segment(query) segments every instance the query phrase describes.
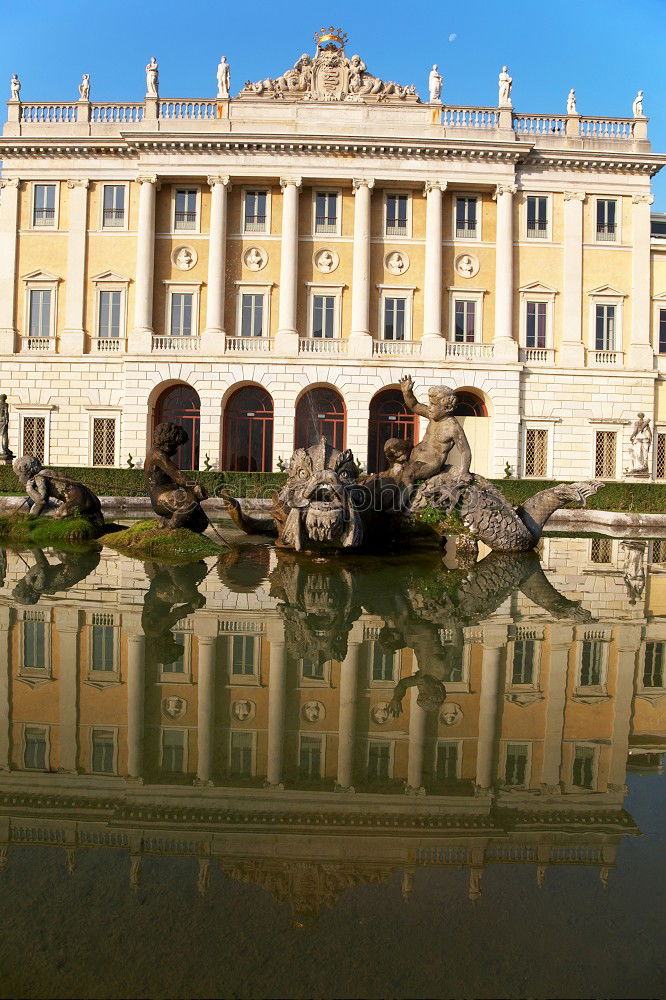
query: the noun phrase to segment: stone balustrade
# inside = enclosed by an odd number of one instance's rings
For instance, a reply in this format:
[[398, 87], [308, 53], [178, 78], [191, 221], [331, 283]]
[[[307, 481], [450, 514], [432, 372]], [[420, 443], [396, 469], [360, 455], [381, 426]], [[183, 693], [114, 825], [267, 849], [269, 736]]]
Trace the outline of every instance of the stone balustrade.
[[315, 338], [310, 337], [299, 339], [299, 354], [322, 355], [341, 354], [347, 352], [347, 341], [340, 338]]

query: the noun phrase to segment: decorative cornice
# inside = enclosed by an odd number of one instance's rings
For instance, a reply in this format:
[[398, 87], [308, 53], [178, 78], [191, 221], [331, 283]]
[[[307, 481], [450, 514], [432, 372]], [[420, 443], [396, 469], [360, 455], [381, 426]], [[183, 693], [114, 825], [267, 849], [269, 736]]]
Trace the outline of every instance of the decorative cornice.
[[666, 163], [666, 157], [656, 154], [643, 155], [619, 151], [613, 153], [594, 151], [543, 151], [533, 148], [523, 162], [532, 169], [538, 169], [597, 172], [655, 175]]
[[280, 177], [280, 186], [283, 193], [288, 186], [292, 186], [296, 188], [298, 193], [300, 193], [302, 186], [302, 178], [299, 176], [291, 176], [287, 177]]
[[573, 201], [577, 201], [583, 203], [586, 199], [587, 195], [584, 191], [570, 190], [564, 190], [564, 202]]
[[207, 183], [211, 188], [217, 185], [225, 186], [229, 192], [232, 188], [232, 183], [229, 175], [212, 175], [207, 177]]
[[374, 189], [375, 182], [375, 178], [352, 178], [352, 190], [354, 194], [362, 187], [366, 187], [370, 190]]
[[80, 187], [88, 190], [89, 184], [89, 179], [85, 178], [73, 178], [67, 180], [67, 187], [71, 190]]
[[651, 194], [632, 194], [632, 204], [636, 205], [643, 204], [652, 205], [654, 201], [654, 196]]
[[447, 181], [435, 180], [426, 180], [424, 187], [424, 195], [428, 194], [434, 190], [439, 190], [443, 193], [447, 187]]

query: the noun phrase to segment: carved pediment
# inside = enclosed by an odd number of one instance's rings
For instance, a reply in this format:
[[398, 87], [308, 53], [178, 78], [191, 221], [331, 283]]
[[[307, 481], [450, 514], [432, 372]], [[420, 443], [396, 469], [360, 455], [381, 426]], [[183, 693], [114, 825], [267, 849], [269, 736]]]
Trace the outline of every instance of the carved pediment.
[[365, 63], [357, 53], [348, 58], [345, 51], [347, 36], [338, 29], [330, 28], [315, 35], [316, 49], [313, 58], [304, 52], [293, 66], [277, 78], [268, 78], [253, 83], [248, 80], [238, 96], [242, 98], [257, 98], [275, 100], [359, 103], [397, 102], [418, 103], [419, 99], [413, 85], [405, 86], [378, 78], [369, 73]]
[[594, 296], [625, 297], [628, 294], [608, 284], [606, 284], [590, 290], [587, 295]]
[[91, 280], [96, 283], [102, 283], [106, 282], [115, 283], [129, 283], [130, 279], [111, 270], [107, 270], [92, 277]]
[[557, 294], [559, 290], [539, 281], [535, 281], [520, 287], [519, 292], [526, 293]]
[[22, 280], [26, 282], [36, 282], [40, 281], [47, 282], [58, 282], [62, 280], [61, 278], [53, 274], [42, 269], [38, 269], [22, 276]]

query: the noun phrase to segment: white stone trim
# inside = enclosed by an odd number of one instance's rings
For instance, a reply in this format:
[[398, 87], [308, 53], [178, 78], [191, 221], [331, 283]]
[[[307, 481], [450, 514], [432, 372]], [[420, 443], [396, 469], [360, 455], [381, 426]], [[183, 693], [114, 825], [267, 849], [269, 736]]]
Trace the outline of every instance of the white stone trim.
[[257, 770], [257, 737], [258, 735], [256, 730], [247, 730], [244, 726], [230, 729], [228, 740], [228, 758], [227, 773], [231, 773], [231, 757], [233, 736], [239, 734], [250, 736], [251, 740], [251, 763], [250, 776], [256, 776]]
[[[653, 295], [652, 299], [653, 305], [653, 312], [652, 321], [653, 325], [652, 338], [654, 354], [659, 356], [659, 342], [660, 310], [666, 312], [666, 291], [657, 295]], [[661, 356], [666, 358], [666, 352]]]
[[623, 340], [623, 311], [624, 299], [627, 297], [625, 293], [611, 286], [603, 286], [587, 291], [588, 301], [588, 351], [596, 352], [596, 305], [612, 305], [616, 307], [615, 318], [615, 343], [613, 348], [608, 349], [619, 353], [624, 351]]
[[236, 281], [236, 322], [235, 326], [237, 339], [242, 336], [242, 300], [243, 294], [260, 294], [263, 298], [263, 329], [262, 338], [267, 338], [271, 336], [271, 291], [275, 282], [264, 282]]
[[[27, 227], [25, 227], [28, 231], [37, 232], [48, 230], [59, 230], [59, 214], [61, 194], [61, 183], [59, 179], [48, 179], [46, 180], [36, 179], [30, 181], [30, 188], [31, 192], [30, 201], [30, 214]], [[35, 226], [34, 222], [35, 200], [35, 195], [37, 186], [52, 186], [55, 188], [54, 211], [54, 219], [52, 225], [45, 225]]]
[[31, 291], [46, 290], [51, 291], [50, 319], [48, 337], [52, 342], [53, 349], [55, 349], [57, 330], [58, 306], [58, 286], [62, 279], [47, 272], [38, 270], [21, 277], [24, 284], [24, 298], [23, 329], [19, 331], [23, 341], [29, 340], [30, 332], [30, 309]]
[[554, 349], [554, 325], [555, 297], [559, 290], [538, 282], [534, 282], [520, 288], [519, 319], [519, 345], [523, 348], [527, 348], [527, 302], [546, 302], [546, 342], [545, 349], [550, 350]]
[[326, 763], [327, 741], [327, 734], [313, 727], [310, 731], [305, 731], [299, 730], [298, 737], [298, 742], [296, 767], [300, 774], [300, 765], [301, 749], [303, 737], [310, 738], [317, 737], [320, 741], [321, 750], [320, 763], [320, 779], [326, 778]]
[[[259, 235], [271, 235], [272, 201], [272, 189], [270, 179], [258, 176], [256, 185], [246, 184], [241, 188], [241, 196], [239, 226], [240, 236], [255, 237]], [[245, 230], [245, 200], [247, 192], [254, 190], [266, 192], [266, 220], [264, 230]]]
[[[552, 243], [553, 217], [553, 197], [552, 192], [548, 191], [522, 190], [522, 197], [521, 211], [522, 217], [520, 229], [523, 240], [530, 245], [538, 245], [548, 243]], [[528, 197], [545, 198], [547, 203], [547, 223], [546, 236], [542, 237], [528, 236]]]
[[[20, 769], [38, 772], [48, 772], [51, 770], [50, 763], [51, 750], [50, 729], [50, 724], [37, 724], [26, 722], [22, 724], [21, 741], [21, 754]], [[45, 736], [45, 764], [44, 768], [27, 768], [25, 765], [25, 753], [27, 744], [26, 737], [26, 733], [27, 729], [32, 729], [44, 731]]]
[[[114, 725], [108, 725], [101, 723], [89, 724], [89, 737], [88, 741], [89, 759], [89, 772], [91, 775], [98, 774], [118, 774], [118, 726]], [[96, 771], [93, 769], [94, 755], [94, 745], [93, 734], [97, 731], [104, 731], [112, 733], [113, 743], [113, 750], [112, 771]]]
[[183, 734], [183, 757], [182, 768], [180, 772], [172, 772], [186, 774], [188, 770], [189, 742], [189, 728], [185, 726], [180, 726], [160, 725], [160, 738], [159, 767], [162, 772], [164, 761], [164, 750], [165, 736], [167, 732], [172, 733], [177, 732]]
[[[106, 233], [113, 232], [127, 232], [129, 228], [129, 214], [130, 186], [129, 181], [113, 181], [105, 180], [98, 183], [99, 197], [99, 222], [98, 231]], [[125, 190], [123, 224], [115, 226], [105, 226], [104, 221], [104, 202], [105, 188], [108, 187], [123, 187]]]
[[[592, 214], [593, 237], [592, 244], [596, 246], [601, 246], [608, 245], [615, 247], [622, 243], [622, 225], [623, 203], [622, 197], [620, 193], [609, 194], [596, 193], [591, 198], [593, 203]], [[607, 240], [599, 239], [597, 231], [597, 206], [599, 201], [614, 201], [616, 204], [616, 225], [615, 238], [612, 240]]]
[[[466, 192], [462, 190], [457, 190], [452, 193], [452, 198], [451, 202], [452, 208], [452, 244], [456, 244], [460, 242], [466, 244], [474, 242], [482, 242], [482, 219], [483, 199], [481, 194], [473, 192]], [[473, 237], [463, 237], [456, 235], [457, 198], [476, 199], [476, 235]]]
[[191, 336], [195, 338], [200, 336], [199, 312], [200, 308], [200, 289], [202, 282], [196, 281], [189, 282], [165, 280], [164, 284], [166, 288], [165, 316], [164, 337], [171, 337], [172, 298], [174, 294], [192, 294], [193, 298], [192, 307], [192, 325]]
[[94, 433], [94, 423], [95, 419], [113, 419], [115, 423], [114, 460], [113, 464], [116, 468], [120, 466], [120, 433], [122, 409], [104, 409], [88, 407], [88, 450], [88, 463], [91, 468], [107, 468], [110, 466], [93, 466]]
[[314, 338], [314, 298], [316, 295], [333, 296], [334, 302], [333, 339], [340, 339], [342, 335], [342, 291], [347, 286], [343, 283], [331, 284], [306, 282], [307, 290], [307, 338]]
[[91, 279], [95, 287], [94, 296], [93, 335], [96, 340], [100, 338], [100, 292], [105, 291], [119, 291], [121, 295], [120, 321], [119, 338], [121, 348], [126, 342], [127, 334], [127, 318], [128, 298], [127, 291], [130, 279], [124, 278], [110, 271], [99, 275]]
[[476, 305], [475, 310], [474, 343], [483, 343], [483, 304], [485, 289], [468, 289], [458, 287], [449, 289], [449, 302], [448, 333], [447, 340], [451, 343], [455, 342], [454, 336], [455, 332], [455, 307], [457, 301], [474, 301]]
[[18, 457], [23, 457], [24, 423], [26, 417], [45, 417], [44, 447], [44, 466], [48, 466], [50, 459], [50, 444], [51, 412], [53, 407], [49, 405], [47, 406], [17, 406], [16, 408], [19, 412], [19, 430]]
[[[396, 241], [400, 242], [412, 239], [412, 213], [413, 191], [402, 188], [384, 188], [382, 192], [382, 236], [385, 241]], [[407, 232], [403, 235], [389, 235], [387, 232], [387, 205], [389, 196], [406, 196], [407, 200], [406, 228]]]
[[[515, 788], [529, 788], [531, 781], [532, 762], [533, 752], [533, 740], [528, 738], [518, 736], [514, 738], [502, 737], [501, 741], [500, 756], [499, 782], [501, 786]], [[524, 783], [507, 785], [506, 778], [506, 770], [509, 745], [514, 745], [525, 747], [527, 751]]]
[[[529, 479], [549, 478], [553, 476], [555, 442], [555, 424], [558, 418], [522, 418], [520, 431], [521, 437], [521, 460], [522, 478]], [[532, 430], [545, 430], [547, 434], [546, 472], [544, 477], [528, 475], [525, 470], [526, 462], [526, 453], [527, 431]]]
[[404, 341], [413, 341], [413, 302], [415, 286], [407, 286], [379, 284], [375, 287], [379, 290], [377, 333], [374, 339], [384, 341], [384, 320], [385, 302], [387, 298], [405, 298], [405, 332]]
[[[329, 236], [340, 237], [342, 233], [343, 189], [333, 186], [328, 186], [325, 183], [313, 185], [311, 202], [312, 208], [312, 217], [311, 234], [314, 239], [325, 241]], [[316, 225], [316, 198], [317, 194], [336, 194], [336, 228], [334, 233], [317, 232]]]
[[[179, 237], [185, 234], [197, 234], [201, 233], [201, 203], [202, 193], [201, 184], [184, 181], [180, 183], [173, 182], [171, 185], [170, 198], [170, 208], [169, 227], [168, 234]], [[178, 191], [194, 191], [196, 194], [196, 217], [194, 225], [190, 228], [177, 228], [175, 216], [176, 208], [176, 195]]]

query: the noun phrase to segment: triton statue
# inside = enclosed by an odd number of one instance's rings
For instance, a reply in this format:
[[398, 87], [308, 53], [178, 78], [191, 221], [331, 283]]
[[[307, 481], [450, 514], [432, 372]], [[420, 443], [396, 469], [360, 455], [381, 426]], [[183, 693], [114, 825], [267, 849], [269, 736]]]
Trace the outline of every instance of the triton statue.
[[88, 521], [94, 528], [101, 529], [105, 526], [99, 498], [85, 485], [44, 467], [38, 458], [29, 455], [25, 455], [13, 461], [13, 471], [26, 490], [27, 498], [31, 502], [30, 514], [37, 517], [50, 508], [50, 500], [58, 505], [54, 517], [60, 519], [71, 517], [79, 517]]
[[210, 523], [200, 504], [208, 495], [202, 485], [188, 483], [185, 475], [172, 461], [176, 451], [190, 439], [187, 431], [179, 425], [165, 421], [155, 428], [152, 447], [147, 453], [144, 465], [144, 476], [153, 509], [160, 519], [162, 526], [175, 529], [185, 528], [198, 533], [203, 533]]

